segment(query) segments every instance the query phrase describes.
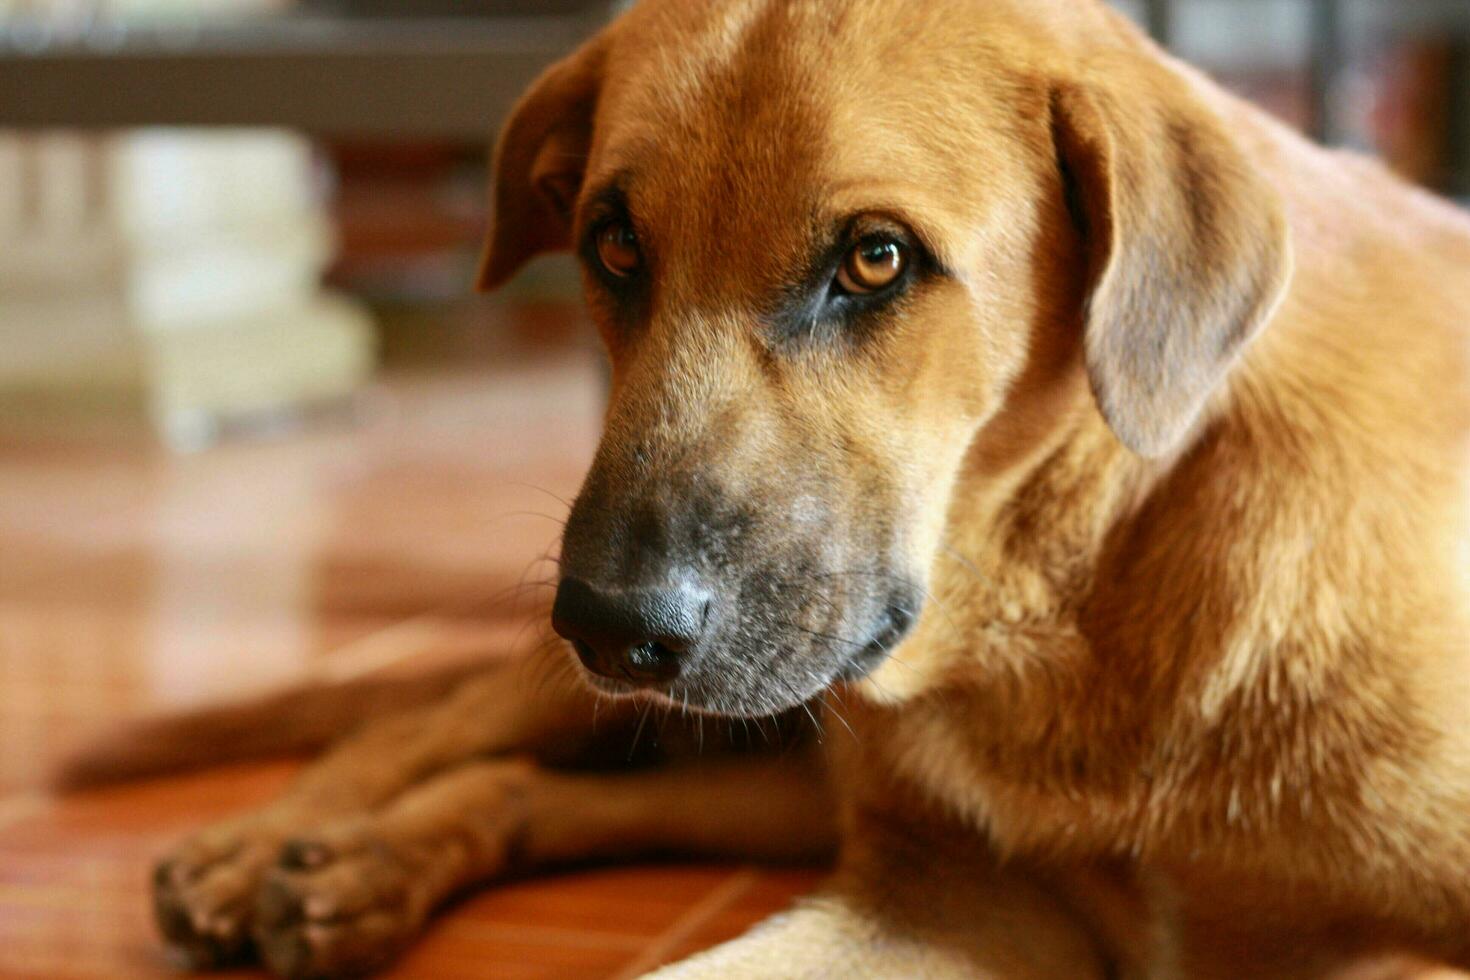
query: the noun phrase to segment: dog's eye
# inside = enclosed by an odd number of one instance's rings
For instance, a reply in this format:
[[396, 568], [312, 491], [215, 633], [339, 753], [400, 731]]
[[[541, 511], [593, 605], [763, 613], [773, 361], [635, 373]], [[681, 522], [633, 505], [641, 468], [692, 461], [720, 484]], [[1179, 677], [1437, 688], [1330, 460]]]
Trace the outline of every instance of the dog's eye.
[[873, 237], [861, 241], [846, 255], [837, 275], [837, 283], [847, 294], [862, 295], [876, 293], [892, 285], [902, 276], [908, 265], [908, 251], [903, 243], [888, 237]]
[[613, 221], [605, 225], [595, 234], [595, 245], [599, 260], [609, 273], [619, 278], [626, 278], [636, 273], [641, 266], [642, 258], [636, 235], [631, 225], [623, 221]]

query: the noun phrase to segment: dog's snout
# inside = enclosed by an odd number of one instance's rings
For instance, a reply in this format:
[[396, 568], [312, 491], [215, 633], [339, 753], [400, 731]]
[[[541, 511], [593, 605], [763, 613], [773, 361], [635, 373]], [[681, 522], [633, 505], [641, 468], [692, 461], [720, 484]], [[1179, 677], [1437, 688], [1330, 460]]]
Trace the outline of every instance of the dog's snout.
[[705, 630], [712, 598], [705, 590], [687, 583], [658, 589], [604, 589], [577, 578], [567, 578], [559, 586], [553, 610], [553, 628], [571, 643], [587, 669], [601, 676], [647, 686], [667, 683], [678, 677], [684, 661]]

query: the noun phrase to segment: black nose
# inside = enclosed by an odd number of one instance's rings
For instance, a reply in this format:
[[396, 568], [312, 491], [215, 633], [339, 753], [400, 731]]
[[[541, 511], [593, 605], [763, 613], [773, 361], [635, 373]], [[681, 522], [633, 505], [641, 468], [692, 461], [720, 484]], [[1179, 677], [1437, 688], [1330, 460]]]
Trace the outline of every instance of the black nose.
[[553, 610], [553, 627], [559, 635], [570, 641], [587, 670], [606, 677], [646, 685], [666, 683], [678, 676], [685, 656], [699, 639], [707, 620], [711, 596], [690, 584], [655, 590], [602, 590], [580, 579], [568, 578], [560, 582]]

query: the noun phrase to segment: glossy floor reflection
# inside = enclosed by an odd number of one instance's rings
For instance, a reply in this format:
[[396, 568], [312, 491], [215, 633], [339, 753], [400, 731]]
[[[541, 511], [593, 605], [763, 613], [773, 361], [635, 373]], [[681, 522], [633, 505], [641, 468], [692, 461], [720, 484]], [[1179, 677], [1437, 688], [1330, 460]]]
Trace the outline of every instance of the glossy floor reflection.
[[[58, 754], [117, 720], [299, 680], [417, 669], [426, 663], [511, 653], [541, 639], [551, 566], [545, 559], [595, 443], [601, 386], [596, 359], [577, 344], [505, 343], [444, 367], [394, 370], [364, 400], [357, 420], [266, 443], [236, 445], [185, 458], [126, 446], [0, 441], [0, 977], [162, 977], [172, 973], [151, 930], [145, 898], [148, 864], [162, 846], [190, 826], [265, 799], [285, 782], [295, 763], [260, 763], [52, 799], [36, 787]], [[679, 866], [591, 871], [517, 883], [470, 898], [448, 913], [393, 977], [622, 977], [734, 934], [811, 885], [810, 873]], [[539, 336], [535, 323], [517, 323], [507, 336]]]

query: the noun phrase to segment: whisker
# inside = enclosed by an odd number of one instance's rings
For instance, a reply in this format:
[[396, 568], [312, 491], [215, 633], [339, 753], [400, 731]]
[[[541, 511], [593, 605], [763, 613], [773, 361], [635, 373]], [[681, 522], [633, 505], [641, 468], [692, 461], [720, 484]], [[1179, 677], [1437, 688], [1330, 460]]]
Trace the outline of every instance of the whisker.
[[810, 720], [816, 733], [819, 744], [823, 742], [825, 737], [825, 732], [816, 714], [812, 709], [808, 702], [802, 702], [801, 707]]
[[554, 516], [543, 512], [531, 510], [519, 510], [501, 514], [489, 521], [487, 527], [498, 521], [524, 517], [534, 517], [549, 521], [565, 529], [567, 522], [567, 518]]
[[646, 701], [641, 714], [639, 723], [635, 731], [634, 737], [628, 754], [627, 761], [631, 763], [636, 755], [636, 750], [648, 718], [649, 714], [653, 707], [652, 701]]
[[844, 727], [855, 741], [860, 741], [856, 732], [849, 723], [845, 717], [829, 697], [824, 699], [826, 706]]
[[566, 508], [569, 513], [572, 508], [572, 502], [548, 489], [539, 485], [524, 481], [508, 481], [503, 485], [513, 487], [521, 487], [526, 489], [530, 489], [543, 494], [559, 503]]

